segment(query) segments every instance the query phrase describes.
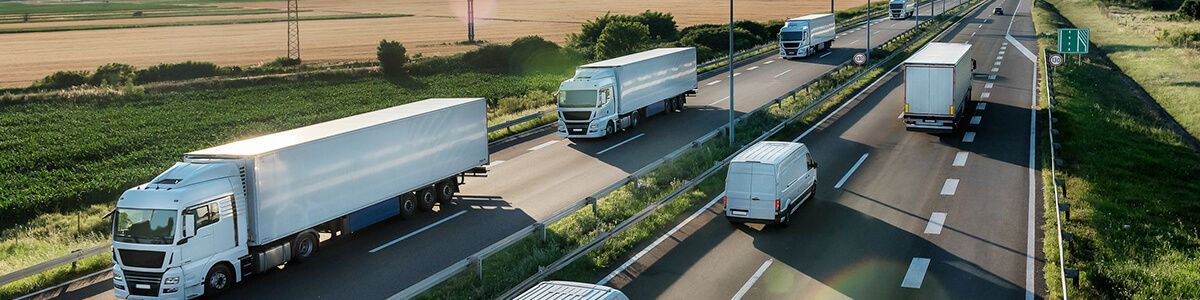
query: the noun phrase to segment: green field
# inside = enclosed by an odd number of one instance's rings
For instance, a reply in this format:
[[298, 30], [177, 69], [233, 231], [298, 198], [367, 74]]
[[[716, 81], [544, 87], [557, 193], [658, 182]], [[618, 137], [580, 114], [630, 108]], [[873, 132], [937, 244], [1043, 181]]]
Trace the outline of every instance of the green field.
[[[122, 24], [54, 26], [21, 28], [6, 28], [0, 29], [0, 34], [15, 33], [48, 32], [61, 31], [92, 30], [159, 27], [180, 26], [228, 25], [239, 24], [246, 24], [280, 22], [288, 21], [286, 17], [274, 17], [270, 18], [234, 19], [203, 20], [150, 23]], [[404, 17], [413, 16], [410, 14], [356, 14], [329, 15], [305, 17], [300, 17], [300, 21], [329, 20], [354, 19], [383, 18]]]
[[[1066, 191], [1062, 201], [1071, 205], [1071, 220], [1064, 220], [1065, 230], [1074, 236], [1065, 246], [1067, 267], [1081, 270], [1079, 285], [1067, 284], [1072, 299], [1200, 299], [1200, 202], [1196, 201], [1200, 188], [1200, 156], [1186, 145], [1121, 78], [1122, 73], [1094, 54], [1082, 61], [1073, 60], [1053, 75], [1057, 104], [1055, 128], [1061, 131], [1055, 141], [1063, 145], [1056, 155], [1066, 163], [1057, 175], [1065, 179]], [[1055, 46], [1054, 28], [1072, 27], [1074, 16], [1094, 14], [1097, 7], [1068, 0], [1038, 1], [1034, 13], [1042, 48]], [[1044, 248], [1046, 255], [1045, 278], [1049, 291], [1048, 299], [1061, 298], [1053, 192], [1047, 185]], [[1159, 68], [1164, 72], [1178, 72], [1189, 66], [1160, 64], [1148, 60], [1136, 60], [1137, 55], [1154, 56], [1172, 52], [1168, 49], [1119, 50], [1121, 46], [1104, 46], [1114, 48], [1113, 56], [1134, 59], [1125, 63], [1143, 64], [1142, 69]], [[1093, 40], [1136, 42], [1144, 38], [1131, 36], [1099, 37], [1107, 31], [1092, 27]], [[1051, 182], [1047, 166], [1045, 182]], [[1125, 73], [1136, 79], [1139, 73]], [[1196, 57], [1177, 57], [1186, 61]]]

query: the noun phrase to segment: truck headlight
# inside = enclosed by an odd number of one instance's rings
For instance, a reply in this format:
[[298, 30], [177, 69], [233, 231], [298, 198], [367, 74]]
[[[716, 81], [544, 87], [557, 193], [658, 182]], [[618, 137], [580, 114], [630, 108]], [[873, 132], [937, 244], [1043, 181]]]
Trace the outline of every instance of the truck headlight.
[[598, 129], [598, 125], [596, 124], [592, 124], [588, 127], [592, 130], [594, 130]]
[[179, 280], [180, 278], [176, 276], [172, 276], [174, 277], [166, 277], [164, 280], [164, 284], [171, 285], [180, 283], [179, 282]]

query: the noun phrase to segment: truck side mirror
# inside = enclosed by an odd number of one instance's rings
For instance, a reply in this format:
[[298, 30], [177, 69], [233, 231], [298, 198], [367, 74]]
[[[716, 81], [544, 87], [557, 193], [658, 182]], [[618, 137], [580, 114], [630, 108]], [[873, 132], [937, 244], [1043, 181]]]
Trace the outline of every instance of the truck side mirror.
[[183, 239], [189, 238], [195, 235], [195, 231], [196, 217], [194, 214], [184, 214], [183, 234], [182, 235]]

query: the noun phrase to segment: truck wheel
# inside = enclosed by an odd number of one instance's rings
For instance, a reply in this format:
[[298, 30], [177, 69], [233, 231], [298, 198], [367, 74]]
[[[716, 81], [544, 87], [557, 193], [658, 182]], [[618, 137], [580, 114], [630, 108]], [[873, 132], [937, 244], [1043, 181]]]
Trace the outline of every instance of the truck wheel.
[[430, 211], [437, 202], [437, 196], [431, 188], [425, 188], [417, 191], [417, 206], [418, 210], [423, 211]]
[[453, 200], [454, 195], [457, 191], [458, 187], [456, 182], [452, 179], [448, 179], [436, 185], [438, 201], [440, 202], [443, 207], [451, 205]]
[[292, 261], [299, 263], [303, 263], [313, 258], [317, 253], [319, 246], [319, 240], [316, 232], [309, 230], [299, 233], [294, 239], [292, 243], [292, 250], [293, 256]]
[[679, 112], [683, 112], [685, 110], [686, 106], [686, 96], [681, 96], [678, 102], [677, 103], [677, 109]]
[[399, 198], [400, 209], [399, 214], [404, 219], [409, 219], [413, 217], [416, 213], [416, 203], [415, 196], [411, 193], [403, 193]]
[[639, 124], [641, 116], [640, 115], [640, 111], [634, 111], [631, 115], [631, 124], [628, 128], [636, 128]]
[[217, 264], [209, 270], [205, 278], [204, 287], [206, 295], [219, 295], [227, 291], [233, 283], [233, 277], [232, 272], [226, 264]]
[[616, 124], [612, 121], [610, 121], [606, 124], [608, 125], [605, 130], [605, 137], [606, 137], [610, 136], [616, 132]]

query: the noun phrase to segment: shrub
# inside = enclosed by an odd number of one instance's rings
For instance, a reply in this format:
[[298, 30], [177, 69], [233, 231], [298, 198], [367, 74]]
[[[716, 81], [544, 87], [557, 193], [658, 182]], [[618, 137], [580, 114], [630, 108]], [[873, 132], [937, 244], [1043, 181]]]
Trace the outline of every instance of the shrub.
[[567, 62], [560, 50], [559, 46], [538, 36], [526, 36], [514, 40], [510, 45], [509, 68], [509, 72], [518, 74], [540, 72], [550, 72], [559, 71], [566, 67]]
[[285, 67], [298, 66], [302, 63], [301, 59], [294, 59], [287, 57], [279, 57], [271, 62], [266, 64], [265, 66], [276, 67]]
[[772, 35], [764, 24], [749, 20], [742, 20], [734, 22], [734, 27], [738, 29], [742, 29], [747, 31], [756, 36], [761, 41], [771, 40]]
[[387, 76], [392, 77], [404, 74], [404, 66], [409, 60], [404, 46], [398, 41], [389, 41], [385, 39], [380, 42], [377, 51], [377, 56], [383, 73]]
[[606, 14], [604, 15], [587, 21], [582, 25], [579, 33], [573, 33], [568, 36], [569, 45], [573, 47], [586, 48], [590, 48], [594, 46], [609, 23], [616, 22], [641, 22], [638, 17], [626, 15], [616, 15]]
[[58, 71], [34, 83], [33, 86], [38, 88], [51, 89], [61, 89], [86, 84], [89, 80], [89, 71]]
[[1200, 31], [1195, 30], [1183, 29], [1172, 30], [1168, 29], [1158, 29], [1156, 35], [1156, 39], [1159, 41], [1169, 45], [1177, 47], [1200, 48]]
[[622, 21], [610, 23], [605, 27], [596, 44], [595, 54], [597, 59], [610, 58], [630, 54], [642, 49], [648, 38], [649, 34], [649, 30], [647, 26], [641, 23]]
[[137, 69], [130, 65], [118, 63], [111, 63], [99, 67], [91, 77], [89, 81], [90, 84], [96, 86], [109, 85], [113, 86], [132, 85]]
[[[703, 46], [719, 53], [728, 51], [728, 46], [729, 42], [728, 37], [729, 31], [727, 27], [721, 26], [710, 28], [704, 28], [690, 31], [680, 38], [679, 44], [685, 46]], [[734, 27], [734, 51], [749, 49], [761, 43], [761, 41], [758, 37], [746, 30]]]
[[555, 103], [552, 95], [548, 92], [540, 90], [532, 90], [525, 94], [520, 96], [500, 98], [493, 113], [493, 114], [502, 115], [517, 113], [553, 104]]
[[504, 73], [509, 71], [510, 50], [507, 45], [488, 44], [474, 50], [464, 53], [462, 57], [465, 64], [470, 69], [483, 72], [498, 73]]
[[681, 29], [679, 34], [681, 38], [695, 31], [707, 29], [715, 29], [724, 28], [728, 25], [716, 24], [698, 24], [690, 26]]
[[1187, 18], [1191, 19], [1196, 20], [1200, 19], [1200, 0], [1187, 0], [1179, 7], [1176, 13], [1181, 16]]
[[218, 68], [215, 64], [208, 62], [198, 62], [189, 61], [181, 63], [168, 63], [156, 65], [139, 71], [135, 75], [134, 83], [141, 84], [152, 82], [182, 80], [216, 76], [218, 73]]
[[407, 68], [409, 75], [419, 75], [421, 76], [456, 72], [468, 69], [463, 62], [463, 54], [454, 54], [456, 55], [442, 56], [426, 57], [419, 59], [414, 59]]
[[781, 20], [773, 20], [766, 23], [765, 26], [769, 34], [767, 41], [774, 41], [778, 39], [778, 35], [780, 31], [783, 26], [785, 21]]
[[639, 21], [648, 27], [650, 37], [657, 40], [672, 40], [676, 39], [678, 32], [675, 21], [672, 14], [647, 10], [639, 15]]

